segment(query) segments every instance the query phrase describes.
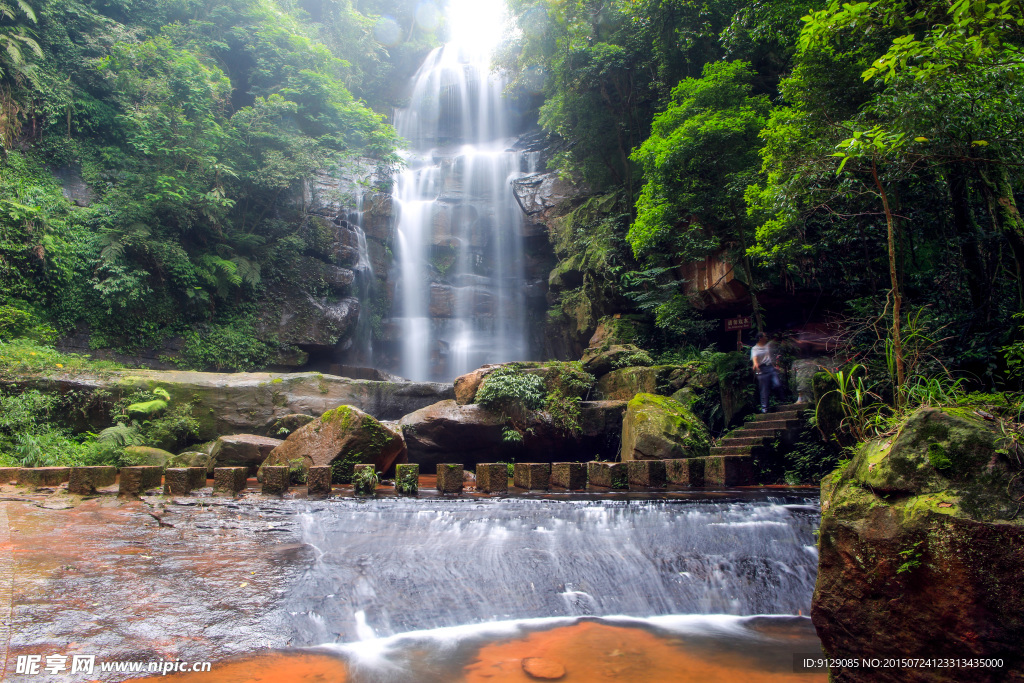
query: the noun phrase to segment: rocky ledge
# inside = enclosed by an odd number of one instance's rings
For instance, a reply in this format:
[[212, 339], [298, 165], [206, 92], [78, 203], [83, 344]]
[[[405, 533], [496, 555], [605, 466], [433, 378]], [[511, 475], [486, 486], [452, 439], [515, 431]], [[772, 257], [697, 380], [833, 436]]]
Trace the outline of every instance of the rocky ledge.
[[[128, 370], [102, 375], [68, 375], [43, 378], [24, 378], [8, 383], [58, 393], [105, 391], [115, 400], [136, 390], [150, 390], [161, 387], [169, 393], [172, 405], [192, 403], [193, 415], [200, 423], [199, 440], [211, 440], [226, 434], [251, 433], [269, 435], [278, 419], [290, 414], [318, 416], [342, 404], [353, 406], [381, 420], [395, 419], [442, 400], [455, 398], [452, 384], [424, 382], [400, 382], [361, 380], [317, 373], [213, 373], [184, 371]], [[90, 418], [90, 426], [97, 429], [110, 425], [106, 411], [97, 410]]]
[[811, 615], [827, 655], [834, 658], [1002, 658], [1002, 667], [962, 669], [952, 668], [838, 668], [831, 671], [833, 681], [988, 681], [1024, 679], [1024, 585], [1019, 574], [1024, 562], [1024, 472], [1018, 451], [989, 423], [964, 410], [920, 408], [892, 435], [863, 444], [848, 464], [825, 479], [822, 486], [822, 518], [819, 541], [819, 570]]

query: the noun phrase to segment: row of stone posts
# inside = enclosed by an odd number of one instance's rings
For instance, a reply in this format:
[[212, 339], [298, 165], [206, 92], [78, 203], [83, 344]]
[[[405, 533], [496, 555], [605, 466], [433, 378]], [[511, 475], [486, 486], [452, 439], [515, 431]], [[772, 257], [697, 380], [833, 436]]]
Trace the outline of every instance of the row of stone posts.
[[[748, 484], [752, 478], [748, 459], [741, 456], [719, 456], [704, 458], [610, 462], [517, 463], [513, 465], [513, 487], [526, 490], [583, 490], [589, 485], [613, 489], [625, 489], [631, 486], [659, 489], [671, 484], [686, 487], [725, 487]], [[56, 486], [67, 482], [69, 494], [92, 495], [100, 488], [111, 486], [117, 481], [118, 468], [111, 466], [86, 467], [0, 468], [0, 481], [17, 480], [20, 485]], [[163, 484], [164, 495], [186, 495], [207, 485], [206, 467], [170, 468], [164, 470], [155, 466], [120, 467], [119, 495], [136, 496]], [[476, 491], [483, 493], [508, 493], [509, 472], [507, 463], [483, 463], [476, 466]], [[247, 488], [247, 467], [219, 467], [214, 469], [214, 492], [234, 494]], [[437, 491], [442, 494], [458, 494], [464, 490], [464, 469], [462, 464], [444, 463], [437, 465]], [[262, 493], [278, 495], [288, 492], [292, 472], [286, 466], [264, 466], [262, 470]], [[305, 474], [308, 496], [326, 496], [331, 494], [331, 466], [309, 467]], [[396, 468], [396, 492], [401, 495], [418, 495], [419, 464], [398, 464]], [[354, 467], [353, 481], [356, 495], [372, 495], [378, 483], [373, 464], [361, 464]]]

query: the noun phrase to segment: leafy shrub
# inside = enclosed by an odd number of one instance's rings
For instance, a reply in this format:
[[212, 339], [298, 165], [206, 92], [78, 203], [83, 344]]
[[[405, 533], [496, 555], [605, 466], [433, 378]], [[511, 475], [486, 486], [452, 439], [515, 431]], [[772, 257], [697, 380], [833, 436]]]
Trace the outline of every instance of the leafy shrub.
[[552, 362], [548, 364], [549, 369], [555, 370], [547, 376], [547, 387], [550, 396], [553, 391], [558, 391], [565, 396], [573, 396], [584, 398], [589, 394], [596, 382], [595, 377], [584, 370], [581, 361], [571, 361], [567, 362]]
[[373, 495], [379, 482], [379, 478], [377, 473], [373, 467], [365, 467], [356, 470], [352, 478], [352, 483], [354, 488], [354, 492], [358, 495]]
[[109, 361], [93, 361], [86, 355], [63, 353], [51, 347], [29, 339], [20, 338], [6, 342], [0, 341], [0, 376], [10, 376], [22, 374], [37, 374], [84, 373], [103, 374], [113, 370], [121, 369], [123, 365]]
[[475, 397], [475, 402], [491, 410], [498, 410], [505, 414], [522, 415], [527, 411], [538, 410], [544, 406], [545, 396], [544, 380], [539, 376], [523, 372], [519, 364], [512, 363], [503, 366], [486, 376]]
[[654, 361], [648, 352], [641, 349], [641, 350], [622, 355], [614, 359], [613, 364], [613, 369], [619, 369], [627, 367], [649, 367], [654, 365]]
[[581, 431], [581, 411], [579, 406], [581, 399], [577, 396], [565, 396], [557, 389], [548, 394], [545, 403], [546, 410], [551, 416], [556, 428], [566, 434], [577, 436]]
[[254, 327], [249, 321], [239, 320], [226, 324], [211, 324], [199, 329], [190, 330], [184, 334], [185, 344], [182, 352], [184, 360], [183, 364], [191, 369], [208, 370], [250, 371], [266, 366], [272, 358], [272, 350], [270, 346], [256, 337]]

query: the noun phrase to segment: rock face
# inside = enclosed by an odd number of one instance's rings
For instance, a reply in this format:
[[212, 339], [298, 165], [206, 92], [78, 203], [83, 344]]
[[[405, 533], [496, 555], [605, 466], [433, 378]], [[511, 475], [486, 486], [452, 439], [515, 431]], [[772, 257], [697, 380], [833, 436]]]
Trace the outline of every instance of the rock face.
[[559, 174], [553, 172], [528, 175], [512, 181], [513, 193], [523, 212], [533, 221], [542, 222], [550, 218], [569, 203], [589, 193], [589, 188], [560, 178]]
[[272, 294], [257, 327], [257, 332], [262, 339], [275, 338], [282, 344], [294, 345], [305, 351], [324, 351], [333, 349], [351, 334], [358, 319], [360, 308], [359, 301], [353, 297], [341, 298], [333, 301], [325, 297], [315, 297], [304, 291], [283, 290]]
[[682, 404], [670, 398], [649, 394], [637, 394], [628, 404], [622, 430], [621, 461], [640, 460], [678, 459], [707, 456], [710, 448], [710, 441], [705, 425]]
[[637, 346], [631, 344], [600, 346], [588, 348], [584, 353], [581, 360], [585, 370], [598, 377], [619, 368], [628, 367], [648, 366], [653, 364], [649, 355]]
[[460, 405], [453, 400], [439, 402], [405, 416], [399, 422], [407, 444], [409, 461], [424, 466], [425, 472], [438, 463], [458, 461], [469, 467], [481, 462], [512, 461], [550, 462], [614, 457], [618, 450], [618, 443], [625, 403], [620, 401], [581, 401], [581, 434], [575, 437], [560, 433], [547, 413], [535, 412], [526, 425], [527, 432], [520, 443], [504, 441], [502, 433], [506, 423], [505, 418], [478, 405]]
[[648, 367], [627, 367], [615, 370], [601, 377], [598, 383], [598, 391], [603, 398], [611, 400], [629, 400], [638, 393], [647, 393], [665, 395], [672, 395], [682, 391], [674, 398], [685, 404], [713, 386], [717, 383], [717, 376], [713, 373], [702, 373], [688, 366], [660, 365]]
[[363, 411], [347, 406], [339, 406], [297, 430], [269, 454], [262, 466], [285, 466], [296, 460], [301, 460], [304, 467], [331, 466], [337, 459], [347, 464], [373, 464], [378, 471], [385, 472], [405, 453], [405, 445], [401, 433], [383, 424]]
[[[248, 434], [237, 434], [218, 438], [211, 453], [212, 467], [245, 467], [249, 468], [250, 473], [254, 473], [271, 452], [283, 443], [281, 440], [263, 436]], [[191, 463], [190, 467], [205, 466], [210, 470], [209, 463]]]
[[832, 669], [834, 681], [988, 681], [1017, 680], [1024, 677], [1024, 584], [1019, 577], [1024, 561], [1024, 522], [1019, 513], [1024, 491], [1020, 463], [1009, 458], [995, 430], [966, 410], [921, 408], [913, 414], [895, 435], [863, 444], [848, 465], [826, 478], [822, 485], [822, 518], [819, 540], [819, 569], [811, 616], [829, 657], [921, 657], [1004, 658], [1003, 669]]
[[[224, 434], [253, 433], [275, 436], [274, 425], [278, 419], [290, 414], [319, 415], [339, 405], [350, 405], [381, 419], [395, 419], [423, 407], [454, 396], [452, 385], [426, 382], [397, 382], [358, 380], [317, 373], [215, 373], [180, 371], [126, 370], [102, 376], [77, 375], [48, 378], [32, 378], [10, 383], [19, 388], [56, 392], [106, 390], [114, 401], [138, 389], [150, 390], [162, 386], [172, 397], [171, 406], [191, 402], [193, 416], [199, 423], [198, 439], [210, 440]], [[89, 427], [95, 432], [110, 425], [106, 413], [98, 413], [89, 417]]]

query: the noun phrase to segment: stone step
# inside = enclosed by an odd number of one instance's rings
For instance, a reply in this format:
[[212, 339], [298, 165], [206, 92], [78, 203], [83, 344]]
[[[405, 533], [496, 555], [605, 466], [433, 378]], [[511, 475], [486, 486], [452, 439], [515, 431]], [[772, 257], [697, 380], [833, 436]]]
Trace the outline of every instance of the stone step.
[[757, 429], [745, 428], [734, 434], [746, 438], [756, 437], [770, 439], [776, 438], [785, 430], [777, 429]]
[[704, 487], [721, 486], [728, 487], [754, 485], [753, 459], [749, 456], [733, 455], [724, 455], [719, 457], [713, 456], [705, 458]]
[[811, 402], [805, 402], [803, 403], [795, 403], [779, 405], [773, 408], [773, 412], [777, 413], [782, 412], [790, 412], [794, 411], [798, 412], [802, 412], [812, 407]]
[[738, 455], [750, 455], [757, 446], [715, 446], [710, 449], [710, 455], [713, 456]]
[[740, 431], [744, 431], [748, 428], [760, 430], [772, 429], [777, 430], [785, 430], [798, 428], [801, 423], [799, 419], [781, 419], [779, 420], [769, 420], [759, 421], [755, 423], [749, 423]]
[[742, 431], [733, 433], [737, 436], [730, 436], [722, 439], [718, 444], [720, 447], [741, 446], [759, 446], [764, 445], [765, 438], [756, 436], [753, 437], [744, 435]]
[[799, 420], [803, 413], [802, 411], [786, 411], [755, 414], [751, 422], [760, 422], [786, 420]]

